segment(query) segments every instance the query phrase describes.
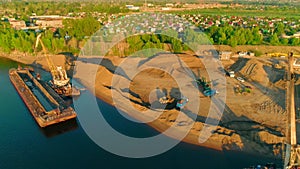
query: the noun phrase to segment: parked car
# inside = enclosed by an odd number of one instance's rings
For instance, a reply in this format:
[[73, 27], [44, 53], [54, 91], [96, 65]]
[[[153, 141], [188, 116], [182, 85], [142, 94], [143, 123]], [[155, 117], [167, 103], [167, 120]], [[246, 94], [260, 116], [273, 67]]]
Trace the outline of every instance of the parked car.
[[237, 80], [243, 83], [244, 82], [246, 81], [242, 78], [240, 77], [237, 77]]
[[178, 102], [177, 101], [176, 108], [180, 109], [184, 108], [184, 106], [188, 103], [189, 99], [186, 97], [181, 98]]
[[230, 77], [235, 77], [235, 75], [234, 71], [231, 71], [228, 73]]
[[244, 86], [247, 88], [252, 89], [252, 87], [250, 86]]

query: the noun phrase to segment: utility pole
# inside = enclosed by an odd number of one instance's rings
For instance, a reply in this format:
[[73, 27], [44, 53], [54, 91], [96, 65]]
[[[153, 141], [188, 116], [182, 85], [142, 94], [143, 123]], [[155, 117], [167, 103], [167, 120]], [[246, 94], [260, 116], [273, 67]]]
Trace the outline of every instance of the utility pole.
[[290, 90], [289, 92], [290, 102], [290, 106], [289, 106], [291, 117], [291, 136], [291, 146], [295, 146], [297, 145], [296, 130], [296, 123], [295, 106], [295, 101], [294, 97], [295, 87], [294, 88], [295, 78], [293, 65], [294, 63], [294, 58], [293, 53], [290, 53], [289, 58], [289, 73], [288, 73], [290, 85], [288, 86]]
[[295, 88], [295, 77], [293, 63], [294, 65], [294, 58], [293, 53], [290, 53], [288, 59], [287, 81], [286, 106], [287, 112], [289, 117], [288, 118], [288, 130], [287, 139], [286, 156], [288, 164], [285, 164], [285, 168], [292, 169], [300, 166], [300, 147], [297, 143], [296, 128], [296, 123], [295, 102], [294, 96]]

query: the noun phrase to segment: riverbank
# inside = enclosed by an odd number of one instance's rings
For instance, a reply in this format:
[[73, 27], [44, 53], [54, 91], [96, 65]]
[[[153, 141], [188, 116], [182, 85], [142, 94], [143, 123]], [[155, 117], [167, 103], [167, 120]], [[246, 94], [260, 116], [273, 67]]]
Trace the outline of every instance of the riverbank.
[[[32, 66], [44, 69], [49, 71], [49, 66], [46, 59], [44, 55], [40, 53], [36, 55], [30, 54], [15, 51], [8, 54], [6, 53], [0, 52], [0, 57], [3, 58], [7, 59], [20, 63], [25, 64], [29, 66]], [[57, 65], [66, 67], [67, 60], [66, 56], [62, 55], [52, 55], [52, 54], [48, 56], [53, 60], [54, 65]]]

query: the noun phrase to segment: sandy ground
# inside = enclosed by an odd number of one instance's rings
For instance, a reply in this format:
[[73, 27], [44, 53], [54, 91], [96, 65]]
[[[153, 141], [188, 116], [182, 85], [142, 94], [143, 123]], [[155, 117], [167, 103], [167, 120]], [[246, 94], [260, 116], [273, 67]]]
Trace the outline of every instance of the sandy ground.
[[[242, 77], [247, 81], [243, 83], [234, 78], [226, 77], [226, 101], [225, 110], [221, 117], [219, 125], [216, 128], [212, 125], [205, 124], [211, 104], [217, 104], [210, 98], [204, 96], [199, 88], [188, 83], [195, 79], [191, 76], [184, 77], [187, 83], [182, 87], [187, 87], [196, 92], [185, 93], [185, 95], [190, 95], [190, 101], [181, 112], [174, 108], [175, 104], [170, 104], [166, 106], [165, 110], [160, 109], [162, 105], [158, 102], [160, 97], [165, 96], [179, 99], [181, 92], [180, 85], [175, 77], [181, 77], [187, 67], [192, 70], [195, 77], [206, 77], [210, 81], [202, 61], [203, 58], [192, 55], [182, 54], [179, 57], [185, 66], [180, 65], [180, 63], [170, 63], [167, 54], [160, 58], [159, 62], [150, 61], [154, 59], [138, 58], [122, 58], [109, 56], [104, 59], [99, 66], [92, 62], [92, 56], [78, 61], [75, 63], [87, 71], [83, 72], [78, 71], [75, 77], [82, 77], [88, 73], [96, 73], [96, 78], [95, 82], [89, 79], [79, 79], [87, 86], [91, 86], [91, 83], [95, 83], [95, 90], [97, 96], [110, 104], [114, 105], [139, 121], [145, 122], [157, 130], [161, 132], [167, 131], [166, 135], [178, 139], [183, 133], [188, 132], [188, 135], [182, 140], [190, 143], [219, 150], [239, 150], [254, 153], [262, 153], [272, 156], [276, 155], [280, 158], [282, 146], [285, 140], [287, 117], [285, 110], [284, 69], [275, 69], [273, 65], [275, 61], [271, 59], [241, 59], [237, 61], [229, 61], [223, 62], [224, 67], [229, 67], [237, 72], [237, 75]], [[236, 93], [235, 89], [237, 85], [242, 88], [247, 85], [253, 88], [251, 93]], [[205, 128], [210, 128], [208, 135], [212, 135], [203, 143], [199, 143], [199, 137], [202, 135]], [[154, 66], [156, 63], [156, 68], [140, 69], [142, 66]], [[157, 67], [161, 68], [167, 65], [167, 72], [156, 69]], [[98, 70], [94, 72], [89, 71], [93, 67]], [[217, 83], [212, 82], [213, 87], [218, 87]], [[197, 110], [194, 105], [200, 105]], [[192, 118], [196, 115], [196, 119]], [[118, 73], [113, 73], [117, 70]]]

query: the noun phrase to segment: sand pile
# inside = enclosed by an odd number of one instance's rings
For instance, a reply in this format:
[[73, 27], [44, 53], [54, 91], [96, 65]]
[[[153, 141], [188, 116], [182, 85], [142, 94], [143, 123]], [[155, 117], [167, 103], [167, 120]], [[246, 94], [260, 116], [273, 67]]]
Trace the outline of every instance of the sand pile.
[[267, 72], [266, 73], [266, 68], [264, 64], [255, 59], [250, 59], [246, 64], [241, 70], [242, 75], [250, 80], [255, 81], [261, 83], [268, 83], [269, 81], [269, 76]]

